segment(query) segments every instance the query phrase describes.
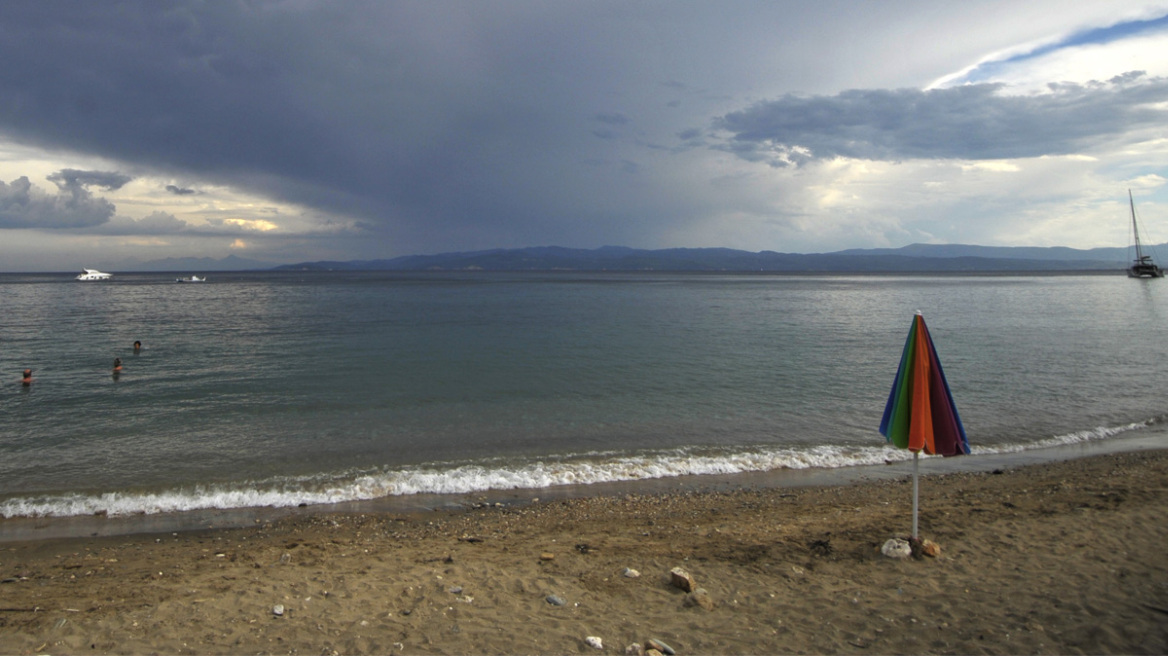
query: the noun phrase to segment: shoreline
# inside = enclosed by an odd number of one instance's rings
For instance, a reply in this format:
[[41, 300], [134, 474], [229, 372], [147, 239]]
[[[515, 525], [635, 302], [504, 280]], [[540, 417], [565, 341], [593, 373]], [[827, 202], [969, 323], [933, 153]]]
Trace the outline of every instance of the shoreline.
[[[810, 653], [1165, 653], [1168, 643], [1168, 449], [1146, 447], [1070, 458], [977, 471], [935, 469], [970, 458], [922, 461], [921, 535], [942, 545], [938, 557], [895, 561], [879, 554], [881, 543], [911, 528], [911, 484], [901, 472], [843, 484], [767, 487], [744, 484], [675, 485], [673, 489], [584, 496], [413, 512], [325, 512], [261, 519], [249, 527], [148, 534], [31, 540], [0, 544], [0, 653], [120, 652], [125, 653], [624, 653], [627, 645], [656, 638], [683, 654]], [[706, 592], [708, 605], [671, 585], [669, 571], [682, 566]], [[584, 643], [590, 635], [604, 640], [601, 652]]]
[[[789, 488], [835, 486], [904, 478], [911, 475], [911, 460], [883, 464], [825, 468], [786, 469], [728, 474], [709, 474], [534, 488], [498, 489], [452, 494], [428, 493], [390, 496], [369, 500], [282, 507], [264, 506], [147, 514], [0, 518], [0, 545], [33, 540], [114, 536], [241, 528], [281, 519], [335, 513], [395, 513], [416, 514], [439, 510], [466, 510], [482, 504], [525, 505], [541, 499], [568, 499], [699, 490], [720, 491], [748, 488]], [[922, 475], [962, 472], [983, 472], [1101, 455], [1168, 448], [1168, 425], [1155, 425], [1126, 436], [1044, 448], [949, 458], [927, 457], [919, 461]]]

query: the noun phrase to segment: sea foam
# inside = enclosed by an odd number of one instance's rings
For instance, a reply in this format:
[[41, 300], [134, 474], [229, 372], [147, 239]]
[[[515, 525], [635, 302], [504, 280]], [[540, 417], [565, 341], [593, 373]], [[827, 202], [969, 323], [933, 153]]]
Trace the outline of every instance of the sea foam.
[[[428, 466], [243, 482], [234, 484], [204, 485], [157, 491], [131, 491], [15, 497], [0, 502], [0, 517], [61, 517], [105, 514], [111, 516], [257, 507], [286, 507], [368, 500], [397, 495], [432, 494], [461, 494], [497, 490], [531, 489], [714, 474], [723, 475], [784, 469], [836, 468], [897, 462], [911, 458], [910, 452], [887, 445], [877, 446], [833, 446], [765, 448], [722, 453], [684, 449], [648, 454], [624, 455], [615, 453], [576, 455], [519, 464], [493, 463], [436, 464]], [[973, 455], [1011, 453], [1107, 439], [1148, 426], [1157, 419], [1115, 427], [1100, 427], [1023, 444], [1015, 443], [972, 447]]]

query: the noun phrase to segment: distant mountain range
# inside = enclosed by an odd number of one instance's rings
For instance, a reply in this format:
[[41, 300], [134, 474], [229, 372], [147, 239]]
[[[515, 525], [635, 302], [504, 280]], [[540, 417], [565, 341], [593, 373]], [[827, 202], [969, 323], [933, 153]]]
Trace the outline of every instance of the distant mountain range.
[[[407, 256], [377, 260], [307, 262], [280, 266], [273, 270], [330, 271], [391, 270], [402, 271], [679, 271], [772, 272], [939, 272], [1086, 271], [1124, 270], [1128, 265], [1130, 256], [1126, 248], [1075, 249], [1064, 247], [994, 247], [963, 245], [914, 244], [897, 249], [853, 249], [829, 253], [802, 254], [767, 251], [755, 252], [723, 248], [685, 248], [650, 250], [608, 246], [596, 249], [577, 249], [558, 247], [537, 247]], [[1167, 243], [1158, 249], [1168, 252]]]
[[235, 255], [231, 255], [220, 259], [206, 257], [170, 258], [140, 262], [127, 263], [114, 267], [112, 270], [126, 272], [186, 272], [198, 274], [208, 271], [232, 271], [265, 270], [271, 269], [273, 265], [269, 262], [241, 258]]

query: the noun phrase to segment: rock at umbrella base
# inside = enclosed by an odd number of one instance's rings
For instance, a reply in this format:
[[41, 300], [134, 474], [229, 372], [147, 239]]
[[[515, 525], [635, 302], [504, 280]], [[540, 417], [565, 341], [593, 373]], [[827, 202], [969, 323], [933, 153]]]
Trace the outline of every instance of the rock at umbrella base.
[[908, 541], [898, 538], [893, 538], [886, 541], [881, 548], [881, 553], [889, 558], [902, 559], [909, 558], [912, 554], [912, 547]]

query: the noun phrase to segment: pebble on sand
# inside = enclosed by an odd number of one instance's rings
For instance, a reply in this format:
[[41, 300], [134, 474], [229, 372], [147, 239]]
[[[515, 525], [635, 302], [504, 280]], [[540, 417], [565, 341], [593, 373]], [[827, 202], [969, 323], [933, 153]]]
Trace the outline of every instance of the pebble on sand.
[[650, 639], [646, 641], [645, 646], [646, 650], [655, 650], [667, 656], [674, 656], [676, 653], [672, 647], [665, 643], [657, 639]]
[[672, 584], [686, 592], [693, 592], [697, 587], [695, 579], [690, 574], [680, 567], [675, 567], [670, 572]]
[[602, 639], [598, 637], [594, 636], [589, 636], [585, 638], [585, 643], [594, 648], [599, 650], [603, 650], [603, 646]]
[[881, 553], [886, 556], [891, 558], [902, 559], [910, 557], [912, 553], [912, 549], [909, 542], [899, 538], [893, 538], [886, 541], [881, 548]]
[[697, 588], [691, 593], [687, 595], [684, 603], [687, 606], [696, 606], [709, 611], [714, 609], [715, 605], [712, 599], [708, 593], [704, 588]]

